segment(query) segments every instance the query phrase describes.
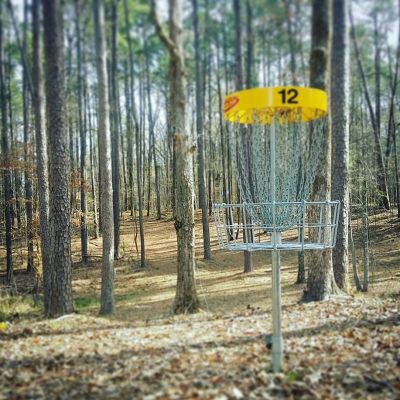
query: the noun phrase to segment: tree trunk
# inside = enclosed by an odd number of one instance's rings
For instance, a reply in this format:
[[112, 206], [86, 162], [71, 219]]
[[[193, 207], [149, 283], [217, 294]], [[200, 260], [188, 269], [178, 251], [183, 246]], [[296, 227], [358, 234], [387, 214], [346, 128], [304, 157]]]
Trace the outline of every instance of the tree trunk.
[[[6, 103], [8, 106], [8, 124], [9, 139], [8, 137], [9, 145], [10, 161], [12, 162], [13, 155], [15, 152], [14, 123], [14, 113], [12, 105], [12, 83], [11, 85], [13, 70], [13, 66], [11, 54], [11, 51], [8, 51], [8, 59], [4, 67], [4, 75], [6, 82]], [[11, 197], [12, 201], [11, 203], [12, 225], [13, 237], [15, 230], [20, 231], [21, 227], [21, 209], [20, 200], [21, 178], [18, 170], [10, 168], [11, 180]]]
[[[219, 37], [217, 34], [217, 50], [216, 48], [217, 56], [217, 84], [218, 102], [219, 118], [220, 140], [221, 152], [222, 174], [222, 199], [223, 203], [230, 203], [228, 194], [227, 179], [227, 161], [226, 163], [227, 156], [226, 152], [225, 127], [223, 116], [223, 99], [221, 85], [221, 72], [220, 52]], [[227, 215], [227, 221], [231, 226], [232, 222], [228, 212]], [[229, 232], [230, 238], [234, 239], [233, 238], [231, 233]]]
[[114, 312], [114, 270], [113, 266], [114, 254], [113, 198], [112, 181], [111, 140], [110, 131], [108, 85], [106, 51], [104, 33], [104, 8], [102, 0], [93, 0], [93, 5], [95, 32], [96, 60], [98, 100], [98, 133], [99, 153], [100, 179], [101, 215], [101, 227], [103, 242], [102, 266], [101, 301], [100, 314], [109, 314]]
[[73, 309], [71, 279], [71, 254], [69, 186], [70, 182], [70, 162], [68, 148], [69, 141], [65, 116], [65, 101], [63, 57], [63, 38], [61, 22], [62, 9], [59, 0], [43, 0], [44, 28], [44, 41], [46, 76], [47, 135], [49, 139], [49, 182], [50, 204], [49, 223], [51, 252], [50, 257], [50, 267], [54, 273], [54, 279], [49, 306], [49, 317], [71, 313]]
[[[242, 51], [241, 42], [242, 38], [241, 29], [241, 11], [240, 0], [233, 0], [233, 5], [235, 20], [235, 74], [236, 90], [243, 90], [243, 78], [242, 57], [241, 53]], [[247, 251], [244, 251], [244, 273], [253, 272], [253, 261], [251, 252]], [[238, 135], [244, 134], [244, 128], [240, 126]], [[251, 240], [251, 239], [247, 233], [245, 233], [244, 241]], [[243, 171], [246, 173], [248, 171]]]
[[204, 136], [204, 131], [203, 127], [204, 123], [203, 118], [203, 91], [202, 76], [200, 62], [200, 42], [198, 22], [198, 9], [197, 0], [192, 0], [193, 10], [194, 43], [195, 49], [195, 64], [196, 86], [196, 122], [197, 144], [198, 181], [199, 199], [199, 204], [201, 209], [202, 215], [203, 245], [203, 251], [204, 259], [211, 259], [210, 235], [209, 228], [208, 213], [206, 187], [205, 176]]
[[[392, 138], [393, 142], [394, 161], [395, 175], [395, 183], [397, 195], [397, 213], [399, 219], [400, 217], [400, 200], [399, 202], [400, 194], [400, 175], [398, 167], [397, 142], [396, 131], [396, 127], [394, 115], [395, 105], [395, 100], [398, 84], [398, 79], [400, 63], [400, 0], [398, 2], [398, 36], [395, 67], [393, 81], [391, 87], [390, 107], [389, 112], [388, 137], [388, 143], [390, 142], [390, 138]], [[389, 157], [390, 153], [390, 147], [388, 144], [388, 148], [386, 156]]]
[[335, 0], [333, 7], [333, 32], [331, 78], [331, 117], [333, 142], [332, 161], [332, 197], [336, 200], [340, 200], [341, 204], [339, 215], [339, 225], [338, 225], [336, 246], [333, 250], [333, 264], [335, 280], [339, 288], [346, 291], [348, 287], [348, 246], [349, 242], [348, 235], [349, 201], [349, 56], [347, 2], [346, 0]]
[[306, 83], [306, 67], [305, 63], [304, 50], [303, 41], [304, 37], [302, 31], [303, 29], [302, 20], [300, 16], [304, 15], [305, 11], [303, 7], [309, 6], [301, 0], [295, 0], [295, 12], [296, 18], [294, 24], [295, 31], [295, 35], [298, 40], [298, 53], [300, 54], [301, 74], [302, 81]]
[[54, 272], [50, 266], [50, 247], [49, 224], [49, 194], [48, 171], [47, 140], [44, 128], [44, 109], [43, 92], [40, 43], [40, 0], [34, 0], [32, 6], [32, 30], [33, 52], [32, 84], [33, 90], [32, 102], [34, 114], [36, 147], [36, 171], [38, 182], [39, 212], [40, 228], [40, 237], [43, 281], [44, 297], [44, 311], [46, 315], [50, 315], [50, 302], [52, 298], [52, 284], [54, 277]]
[[95, 158], [94, 160], [95, 153], [95, 149], [93, 141], [92, 126], [92, 118], [90, 110], [90, 105], [88, 101], [88, 108], [87, 113], [89, 137], [90, 153], [90, 160], [91, 178], [92, 198], [93, 202], [93, 206], [94, 224], [95, 232], [94, 237], [97, 238], [100, 236], [99, 227], [98, 209], [97, 204], [97, 186], [95, 174]]
[[287, 26], [287, 30], [288, 40], [290, 52], [290, 62], [291, 80], [293, 85], [297, 85], [296, 66], [296, 61], [294, 43], [294, 36], [292, 22], [290, 6], [289, 0], [284, 1], [285, 5], [286, 21]]
[[[149, 130], [151, 146], [151, 155], [153, 160], [154, 168], [155, 187], [156, 199], [156, 207], [157, 219], [160, 220], [161, 218], [161, 209], [160, 186], [160, 177], [156, 154], [156, 146], [154, 128], [155, 123], [153, 119], [153, 113], [151, 97], [151, 91], [150, 68], [150, 56], [147, 44], [147, 40], [148, 39], [144, 38], [144, 42], [146, 65], [147, 96], [148, 102], [148, 118]], [[149, 172], [151, 169], [149, 164], [149, 166]], [[150, 188], [150, 181], [149, 185]]]
[[[129, 73], [124, 73], [125, 99], [126, 126], [127, 146], [127, 162], [129, 194], [129, 207], [132, 217], [134, 214], [135, 201], [134, 198], [134, 185], [133, 162], [133, 126], [131, 112], [131, 107], [130, 102], [131, 96], [129, 88]], [[129, 63], [125, 62], [125, 70], [128, 71], [128, 64]]]
[[[292, 85], [298, 85], [297, 79], [296, 56], [295, 54], [293, 25], [291, 14], [290, 4], [288, 0], [284, 0], [285, 5], [286, 23], [290, 54], [290, 61], [291, 79], [290, 81]], [[296, 284], [305, 284], [305, 254], [304, 250], [300, 250], [297, 255], [298, 257], [298, 266], [297, 277]]]
[[397, 148], [397, 141], [396, 130], [394, 127], [393, 132], [394, 140], [393, 138], [394, 152], [394, 157], [395, 177], [396, 184], [397, 198], [397, 215], [399, 219], [400, 217], [400, 177], [398, 161]]
[[235, 22], [235, 82], [236, 90], [243, 90], [243, 76], [242, 55], [242, 48], [241, 43], [242, 39], [241, 22], [241, 4], [240, 0], [233, 0], [233, 6]]
[[353, 22], [351, 8], [350, 13], [351, 35], [358, 67], [361, 78], [363, 90], [367, 104], [372, 126], [374, 135], [375, 149], [377, 172], [377, 183], [380, 201], [381, 206], [388, 210], [390, 209], [390, 205], [388, 193], [385, 168], [379, 134], [379, 129], [374, 111], [372, 105], [371, 99], [360, 55]]
[[136, 169], [137, 191], [138, 203], [139, 225], [141, 248], [140, 267], [145, 269], [146, 265], [145, 253], [144, 230], [144, 215], [143, 211], [144, 207], [143, 202], [144, 204], [143, 177], [143, 166], [142, 159], [143, 161], [142, 146], [142, 124], [135, 123], [135, 139], [136, 161]]
[[[127, 166], [125, 148], [126, 148], [125, 143], [125, 138], [123, 134], [122, 124], [122, 121], [120, 121], [120, 128], [119, 128], [121, 135], [121, 144], [122, 166], [123, 188], [123, 205], [120, 211], [120, 215], [121, 219], [122, 217], [123, 212], [125, 212], [129, 209], [128, 202], [129, 196], [128, 192], [129, 190], [127, 176]], [[121, 113], [119, 113], [119, 120], [121, 117]]]
[[369, 231], [368, 208], [368, 200], [366, 195], [365, 209], [363, 213], [362, 221], [363, 241], [363, 258], [364, 272], [363, 287], [363, 291], [367, 292], [369, 285]]
[[247, 44], [246, 67], [246, 86], [249, 90], [253, 85], [253, 52], [254, 46], [253, 23], [253, 13], [252, 0], [246, 0], [246, 26], [247, 36], [246, 40]]
[[5, 74], [4, 52], [3, 27], [4, 13], [2, 1], [0, 1], [0, 90], [1, 124], [1, 147], [3, 159], [3, 180], [4, 206], [5, 227], [6, 245], [6, 271], [8, 284], [13, 281], [13, 270], [12, 247], [13, 243], [12, 232], [12, 187], [11, 168], [9, 164], [9, 149], [8, 126], [6, 93]]
[[373, 35], [374, 45], [374, 64], [375, 86], [375, 114], [377, 135], [380, 139], [381, 135], [381, 101], [380, 97], [381, 93], [380, 81], [381, 77], [381, 56], [378, 26], [378, 11], [375, 9], [373, 13], [373, 19], [374, 31]]
[[[324, 90], [327, 90], [328, 74], [328, 66], [329, 32], [330, 26], [329, 19], [330, 17], [329, 0], [314, 0], [312, 4], [312, 38], [310, 62], [310, 86]], [[326, 299], [337, 291], [337, 287], [334, 280], [332, 264], [332, 253], [330, 249], [319, 251], [310, 251], [307, 255], [308, 275], [306, 288], [303, 299], [307, 301], [317, 301]], [[321, 148], [326, 150], [321, 152], [318, 161], [319, 168], [314, 181], [311, 196], [311, 200], [321, 200], [330, 199], [331, 195], [331, 138], [330, 129], [326, 126], [322, 132], [323, 136]]]
[[349, 215], [349, 238], [351, 246], [352, 263], [353, 275], [355, 286], [357, 291], [361, 291], [362, 289], [359, 276], [357, 267], [356, 252], [353, 236], [353, 232], [351, 224], [351, 215]]
[[83, 94], [82, 87], [83, 83], [82, 74], [82, 63], [81, 40], [80, 15], [80, 4], [79, 0], [75, 0], [75, 25], [76, 33], [77, 81], [78, 109], [78, 123], [80, 139], [80, 206], [81, 210], [80, 217], [81, 241], [81, 251], [82, 263], [86, 264], [89, 258], [88, 253], [88, 237], [87, 214], [86, 166], [86, 133], [83, 121], [83, 115], [84, 111], [83, 102]]
[[143, 197], [141, 179], [141, 170], [142, 166], [140, 160], [141, 160], [140, 147], [140, 132], [138, 120], [136, 112], [135, 97], [135, 80], [133, 46], [132, 39], [130, 33], [131, 25], [129, 19], [129, 13], [127, 0], [124, 0], [125, 18], [125, 23], [128, 46], [129, 64], [130, 83], [131, 105], [132, 114], [134, 125], [136, 144], [136, 153], [137, 163], [136, 167], [138, 207], [139, 209], [139, 227], [141, 247], [141, 251], [140, 268], [146, 268], [145, 249], [144, 227], [143, 206]]
[[170, 82], [170, 122], [173, 135], [173, 148], [175, 156], [174, 172], [175, 176], [175, 192], [176, 206], [174, 210], [175, 227], [177, 235], [177, 284], [175, 300], [173, 308], [174, 313], [190, 313], [198, 311], [199, 305], [195, 281], [195, 242], [194, 219], [194, 194], [192, 164], [192, 155], [193, 149], [189, 136], [186, 132], [186, 88], [182, 28], [182, 0], [169, 0], [169, 20], [170, 32], [169, 36], [164, 32], [156, 16], [154, 1], [152, 1], [153, 18], [160, 38], [168, 48], [170, 55], [170, 68], [169, 72]]
[[[23, 67], [23, 121], [24, 129], [23, 127], [24, 137], [24, 160], [25, 164], [24, 175], [24, 179], [26, 222], [27, 253], [27, 273], [35, 273], [33, 255], [34, 248], [33, 215], [33, 200], [32, 177], [32, 169], [31, 171], [32, 160], [30, 148], [29, 127], [29, 107], [28, 94], [29, 96], [28, 87], [28, 72]], [[27, 49], [28, 15], [28, 7], [27, 0], [24, 0], [24, 19], [23, 42], [23, 47], [25, 54]]]
[[120, 259], [120, 134], [118, 117], [119, 107], [117, 71], [117, 4], [118, 0], [113, 0], [111, 8], [111, 105], [112, 125], [113, 131], [111, 135], [112, 153], [112, 174], [113, 196], [113, 207], [114, 229], [114, 259]]

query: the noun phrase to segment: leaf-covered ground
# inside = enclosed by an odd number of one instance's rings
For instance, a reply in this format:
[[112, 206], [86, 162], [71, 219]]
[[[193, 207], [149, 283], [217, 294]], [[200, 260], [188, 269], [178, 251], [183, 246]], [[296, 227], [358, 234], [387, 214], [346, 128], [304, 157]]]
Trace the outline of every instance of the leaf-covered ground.
[[66, 316], [56, 320], [10, 325], [0, 333], [0, 398], [17, 399], [29, 398], [92, 399], [112, 398], [125, 399], [310, 399], [350, 398], [371, 399], [400, 399], [400, 331], [399, 298], [377, 299], [360, 297], [335, 299], [320, 303], [297, 304], [284, 308], [283, 323], [285, 343], [284, 372], [276, 375], [270, 372], [270, 351], [265, 347], [264, 334], [271, 329], [271, 317], [269, 313], [249, 308], [246, 313], [227, 315], [220, 317], [204, 312], [196, 315], [171, 318], [139, 324], [117, 322], [112, 320], [79, 315]]
[[[243, 274], [243, 254], [217, 250], [215, 233], [212, 229], [212, 261], [201, 260], [201, 218], [197, 214], [197, 287], [203, 311], [193, 316], [171, 317], [170, 312], [174, 297], [176, 281], [176, 237], [172, 221], [167, 218], [160, 221], [148, 217], [145, 226], [146, 231], [147, 269], [137, 269], [133, 220], [125, 214], [122, 221], [121, 240], [122, 259], [116, 262], [116, 314], [110, 318], [99, 318], [100, 267], [101, 239], [90, 239], [91, 263], [87, 266], [80, 265], [80, 243], [78, 235], [73, 239], [73, 292], [77, 314], [54, 320], [44, 320], [39, 306], [33, 307], [27, 295], [17, 304], [14, 297], [0, 297], [0, 398], [13, 399], [228, 399], [400, 399], [400, 251], [399, 220], [391, 213], [371, 216], [369, 249], [370, 263], [370, 292], [361, 295], [350, 289], [354, 297], [338, 298], [319, 303], [299, 304], [304, 286], [295, 284], [297, 275], [297, 253], [282, 253], [282, 293], [285, 354], [284, 371], [279, 374], [271, 374], [270, 351], [265, 347], [264, 336], [271, 332], [271, 274], [270, 255], [261, 252], [253, 254], [254, 272]], [[363, 252], [359, 221], [355, 219], [353, 223], [357, 256], [361, 279]], [[16, 278], [20, 292], [34, 285], [26, 274], [17, 271]], [[23, 267], [26, 257], [21, 248], [19, 262]], [[5, 255], [0, 248], [0, 263]]]

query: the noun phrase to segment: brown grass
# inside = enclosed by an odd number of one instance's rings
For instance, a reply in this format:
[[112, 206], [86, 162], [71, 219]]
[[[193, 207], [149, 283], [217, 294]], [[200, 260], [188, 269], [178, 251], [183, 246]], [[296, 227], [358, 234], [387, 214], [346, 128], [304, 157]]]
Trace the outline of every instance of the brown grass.
[[[170, 218], [158, 221], [153, 218], [146, 219], [145, 229], [146, 235], [146, 257], [147, 269], [143, 271], [138, 269], [134, 240], [133, 225], [131, 218], [125, 215], [121, 229], [121, 246], [124, 256], [116, 262], [116, 284], [117, 306], [115, 318], [122, 320], [145, 320], [162, 318], [169, 315], [175, 292], [176, 272], [176, 239], [173, 223]], [[196, 221], [197, 287], [204, 311], [217, 314], [246, 313], [249, 308], [265, 310], [271, 308], [271, 253], [257, 252], [253, 254], [255, 271], [249, 274], [243, 274], [243, 252], [230, 252], [218, 249], [214, 226], [211, 223], [212, 260], [207, 261], [202, 258], [202, 239], [200, 214], [196, 212]], [[371, 217], [370, 270], [370, 291], [368, 295], [385, 295], [399, 292], [400, 255], [398, 251], [400, 240], [398, 233], [399, 221], [388, 213]], [[101, 239], [91, 240], [91, 254], [98, 257], [91, 267], [74, 267], [74, 292], [77, 297], [89, 297], [98, 296], [100, 286], [99, 263], [98, 258], [101, 254]], [[297, 275], [297, 254], [293, 252], [282, 252], [282, 300], [284, 306], [296, 303], [302, 296], [303, 286], [295, 284]], [[362, 250], [359, 229], [355, 220], [354, 227], [360, 274], [362, 279]], [[73, 245], [75, 262], [79, 261], [79, 240], [75, 239]], [[96, 313], [98, 308], [94, 306], [84, 312]]]

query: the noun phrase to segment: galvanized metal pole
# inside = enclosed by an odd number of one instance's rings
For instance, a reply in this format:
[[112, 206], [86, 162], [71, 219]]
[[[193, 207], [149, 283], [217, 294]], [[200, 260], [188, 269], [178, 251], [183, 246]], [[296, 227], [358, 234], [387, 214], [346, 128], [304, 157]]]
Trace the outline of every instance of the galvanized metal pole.
[[273, 372], [279, 372], [282, 368], [283, 342], [281, 330], [281, 294], [280, 271], [280, 252], [276, 247], [281, 241], [281, 236], [280, 232], [275, 231], [276, 227], [276, 143], [276, 137], [275, 126], [276, 120], [274, 120], [271, 125], [270, 139], [271, 141], [271, 155], [270, 159], [271, 163], [271, 193], [272, 213], [273, 231], [271, 235], [271, 239], [274, 249], [272, 252], [272, 317], [273, 321], [272, 348], [272, 362]]
[[[281, 330], [281, 293], [280, 270], [280, 250], [273, 250], [272, 253], [272, 315], [273, 323], [272, 346], [272, 364], [274, 373], [282, 370], [283, 348], [283, 340]], [[280, 241], [280, 233], [276, 232], [274, 234], [275, 238], [274, 240], [277, 245]]]

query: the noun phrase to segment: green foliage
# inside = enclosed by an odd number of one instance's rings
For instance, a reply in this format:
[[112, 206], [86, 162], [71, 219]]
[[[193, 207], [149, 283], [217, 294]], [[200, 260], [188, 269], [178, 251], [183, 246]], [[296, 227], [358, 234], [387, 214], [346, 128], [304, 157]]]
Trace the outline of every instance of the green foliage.
[[38, 301], [31, 296], [13, 295], [5, 292], [0, 295], [0, 322], [11, 321], [21, 318], [26, 318], [34, 316], [40, 315], [42, 307], [41, 301]]
[[[81, 312], [97, 310], [100, 306], [100, 300], [99, 296], [95, 295], [88, 295], [86, 296], [80, 296], [74, 298], [74, 304], [76, 312]], [[124, 294], [119, 294], [115, 295], [115, 299], [116, 303], [121, 303], [128, 302], [137, 298], [139, 296], [134, 293], [128, 293]]]
[[292, 370], [288, 372], [287, 371], [286, 377], [289, 382], [291, 382], [300, 381], [302, 377], [301, 376], [301, 375], [298, 371]]
[[100, 300], [98, 296], [81, 296], [83, 297], [78, 297], [74, 298], [74, 306], [76, 311], [83, 311], [95, 308], [99, 308], [100, 304]]

